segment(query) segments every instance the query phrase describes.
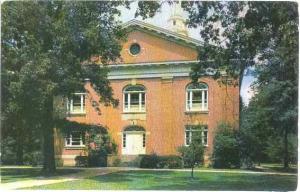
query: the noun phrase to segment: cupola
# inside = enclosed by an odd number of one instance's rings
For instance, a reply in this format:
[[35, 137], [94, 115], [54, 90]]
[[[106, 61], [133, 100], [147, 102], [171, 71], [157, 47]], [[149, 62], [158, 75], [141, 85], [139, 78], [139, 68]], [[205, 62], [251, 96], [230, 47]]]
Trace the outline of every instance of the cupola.
[[183, 10], [181, 6], [181, 1], [174, 1], [174, 2], [171, 6], [171, 13], [170, 17], [168, 21], [170, 26], [170, 28], [172, 31], [182, 35], [188, 36], [188, 33], [186, 25], [184, 16], [183, 15]]

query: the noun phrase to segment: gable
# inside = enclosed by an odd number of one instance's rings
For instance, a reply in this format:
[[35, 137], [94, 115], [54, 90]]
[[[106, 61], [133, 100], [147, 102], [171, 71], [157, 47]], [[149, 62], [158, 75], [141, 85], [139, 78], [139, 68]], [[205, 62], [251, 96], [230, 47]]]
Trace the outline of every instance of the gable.
[[[175, 42], [159, 36], [157, 35], [153, 35], [136, 29], [129, 32], [127, 40], [123, 45], [121, 53], [122, 63], [143, 63], [150, 62], [148, 63], [159, 62], [182, 61], [198, 60], [197, 59], [198, 54], [196, 49], [186, 45]], [[141, 49], [139, 54], [133, 56], [130, 52], [130, 46], [135, 43], [139, 44]]]

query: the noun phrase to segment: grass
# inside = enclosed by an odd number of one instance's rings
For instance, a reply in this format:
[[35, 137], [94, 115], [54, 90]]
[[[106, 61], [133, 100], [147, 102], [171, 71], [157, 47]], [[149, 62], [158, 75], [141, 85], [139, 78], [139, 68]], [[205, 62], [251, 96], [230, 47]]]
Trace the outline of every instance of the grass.
[[282, 176], [282, 175], [247, 174], [237, 173], [206, 173], [196, 172], [194, 180], [190, 176], [190, 172], [162, 171], [124, 171], [100, 176], [91, 177], [79, 180], [53, 184], [29, 188], [25, 189], [68, 189], [85, 190], [89, 189], [100, 190], [248, 190], [263, 190], [274, 191], [272, 190], [289, 191], [296, 190], [297, 184], [297, 176], [289, 175]]
[[[249, 171], [266, 172], [270, 172], [287, 173], [297, 173], [297, 164], [291, 164], [290, 163], [289, 168], [285, 169], [282, 164], [274, 163], [261, 163], [259, 167], [257, 164], [255, 168], [248, 169], [244, 168], [231, 168], [217, 169], [215, 170], [227, 171], [231, 171], [240, 172]], [[194, 169], [201, 170], [212, 170], [212, 168], [206, 167], [198, 167]]]
[[5, 167], [1, 167], [1, 183], [6, 183], [20, 181], [26, 180], [35, 179], [38, 177], [45, 177], [62, 176], [73, 173], [77, 173], [81, 170], [71, 169], [57, 169], [56, 173], [54, 175], [46, 176], [41, 172], [41, 167], [21, 167], [15, 168]]
[[270, 163], [263, 163], [260, 165], [264, 171], [268, 171], [283, 172], [297, 173], [297, 164], [290, 164], [288, 169], [282, 167], [284, 166], [282, 164]]

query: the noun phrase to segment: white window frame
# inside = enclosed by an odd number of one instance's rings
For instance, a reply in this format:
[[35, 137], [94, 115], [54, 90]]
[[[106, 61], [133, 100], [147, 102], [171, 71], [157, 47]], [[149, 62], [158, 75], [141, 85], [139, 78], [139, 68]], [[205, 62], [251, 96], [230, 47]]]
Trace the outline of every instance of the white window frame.
[[124, 133], [122, 133], [122, 148], [126, 148], [127, 140], [127, 135], [124, 131]]
[[72, 99], [67, 99], [67, 110], [69, 114], [85, 114], [86, 112], [86, 105], [85, 101], [86, 93], [75, 93], [72, 95], [80, 95], [81, 103], [80, 109], [79, 113], [78, 111], [73, 111], [73, 99], [71, 98]]
[[[192, 89], [188, 87], [192, 84], [190, 84], [188, 85], [186, 89], [186, 111], [208, 111], [208, 87], [206, 83], [200, 83], [198, 84], [203, 84], [207, 87], [205, 88], [200, 88]], [[201, 92], [201, 99], [202, 101], [200, 105], [200, 108], [195, 108], [197, 107], [193, 106], [193, 96], [195, 92]], [[206, 92], [206, 96], [205, 98], [205, 94]], [[206, 99], [206, 103], [205, 101]]]
[[[145, 112], [146, 110], [146, 93], [144, 88], [144, 91], [127, 91], [125, 90], [131, 86], [128, 86], [124, 89], [123, 94], [123, 112], [137, 113], [141, 112]], [[138, 110], [135, 110], [131, 109], [131, 94], [133, 94], [133, 93], [137, 94], [138, 92], [139, 98]], [[142, 96], [144, 93], [144, 105], [142, 105]], [[127, 101], [125, 99], [127, 94]], [[127, 102], [127, 106], [126, 103], [126, 101]], [[133, 84], [132, 86], [134, 86]]]
[[[208, 129], [207, 127], [203, 129], [196, 129], [192, 127], [194, 126], [189, 126], [191, 127], [186, 127], [185, 131], [185, 135], [184, 142], [185, 146], [189, 146], [192, 141], [192, 133], [195, 132], [201, 132], [202, 142], [203, 146], [207, 147], [208, 145]], [[187, 143], [187, 132], [189, 135], [189, 143]], [[205, 142], [204, 135], [205, 137], [204, 132], [206, 132], [206, 144]]]
[[[65, 138], [65, 147], [85, 147], [85, 144], [83, 143], [83, 139], [82, 139], [84, 135], [84, 132], [76, 131], [73, 132], [68, 133], [68, 134]], [[73, 137], [72, 133], [74, 134], [74, 132], [80, 132], [80, 139], [79, 137], [80, 141], [79, 139], [80, 144], [79, 145], [75, 145], [71, 144], [73, 143]], [[69, 139], [70, 141], [69, 145], [67, 141]]]
[[143, 140], [142, 143], [143, 141], [142, 145], [144, 149], [146, 146], [146, 133], [143, 133]]

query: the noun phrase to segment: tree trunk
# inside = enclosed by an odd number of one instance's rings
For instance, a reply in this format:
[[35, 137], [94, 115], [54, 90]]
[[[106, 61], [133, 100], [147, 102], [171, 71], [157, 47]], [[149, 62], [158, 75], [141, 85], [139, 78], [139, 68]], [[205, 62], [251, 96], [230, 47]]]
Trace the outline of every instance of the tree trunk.
[[47, 103], [45, 110], [47, 110], [46, 111], [44, 119], [44, 125], [42, 125], [44, 130], [43, 131], [43, 152], [44, 150], [43, 169], [44, 173], [49, 174], [51, 174], [55, 172], [56, 168], [55, 163], [54, 144], [54, 132], [53, 113], [53, 100], [51, 97]]
[[16, 148], [16, 164], [18, 165], [22, 165], [24, 164], [23, 159], [24, 161], [23, 157], [24, 151], [23, 153], [24, 147], [23, 143], [24, 137], [24, 133], [23, 128], [24, 130], [24, 125], [22, 123], [22, 119], [20, 116], [16, 118], [18, 118], [18, 120], [16, 120], [16, 126], [17, 130], [16, 137], [17, 141]]
[[288, 150], [288, 132], [286, 127], [284, 130], [284, 168], [288, 168], [289, 167], [289, 163]]
[[191, 177], [194, 178], [194, 165], [192, 165]]
[[18, 165], [22, 165], [24, 164], [23, 159], [23, 148], [22, 137], [20, 140], [19, 138], [17, 143], [16, 158], [16, 164]]

